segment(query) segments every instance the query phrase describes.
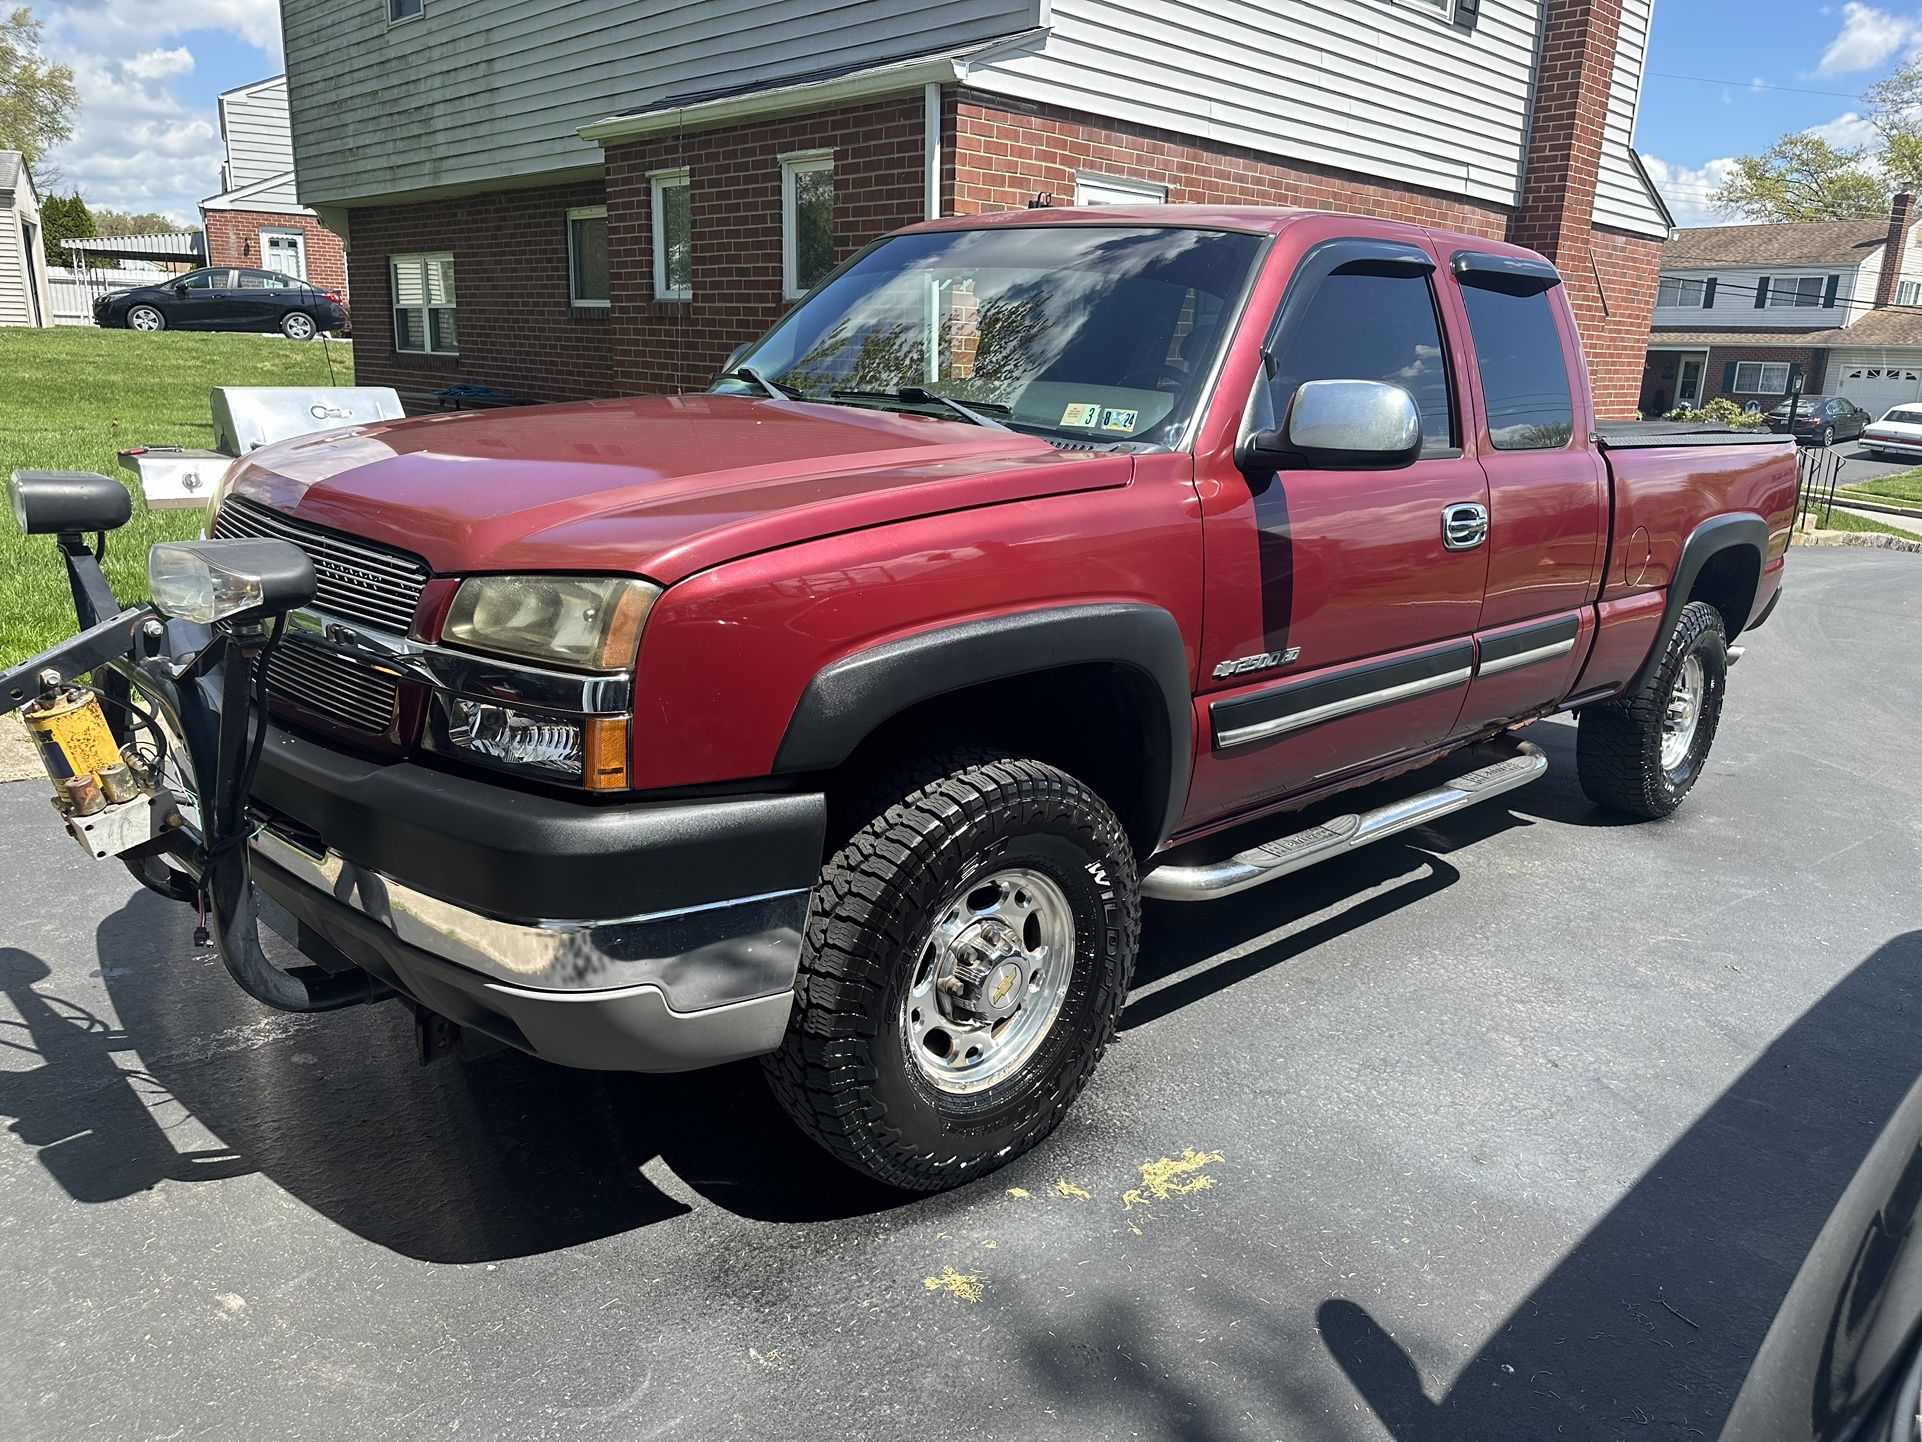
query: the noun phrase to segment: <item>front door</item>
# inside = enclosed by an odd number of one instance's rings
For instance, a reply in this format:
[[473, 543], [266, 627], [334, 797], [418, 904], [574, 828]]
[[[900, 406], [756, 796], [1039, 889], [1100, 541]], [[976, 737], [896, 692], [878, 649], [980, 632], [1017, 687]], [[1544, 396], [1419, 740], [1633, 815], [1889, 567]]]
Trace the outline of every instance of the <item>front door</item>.
[[160, 302], [169, 328], [190, 330], [216, 328], [231, 279], [231, 272], [223, 269], [202, 269], [188, 274], [166, 286], [165, 299]]
[[1252, 425], [1273, 426], [1303, 382], [1320, 378], [1389, 381], [1410, 391], [1423, 418], [1422, 457], [1401, 469], [1292, 469], [1250, 477], [1234, 471], [1210, 479], [1231, 504], [1211, 511], [1206, 520], [1208, 594], [1201, 673], [1202, 731], [1187, 823], [1196, 825], [1436, 744], [1450, 731], [1465, 697], [1487, 573], [1487, 547], [1458, 528], [1453, 546], [1444, 540], [1444, 515], [1486, 515], [1488, 496], [1482, 467], [1462, 450], [1463, 370], [1442, 337], [1431, 251], [1411, 243], [1338, 239], [1315, 246], [1298, 263], [1269, 335], [1266, 364], [1251, 405]]
[[1701, 404], [1702, 384], [1706, 366], [1705, 355], [1692, 355], [1683, 357], [1680, 363], [1676, 403], [1678, 408], [1698, 408]]
[[297, 280], [306, 280], [304, 237], [299, 231], [263, 231], [260, 236], [263, 268]]

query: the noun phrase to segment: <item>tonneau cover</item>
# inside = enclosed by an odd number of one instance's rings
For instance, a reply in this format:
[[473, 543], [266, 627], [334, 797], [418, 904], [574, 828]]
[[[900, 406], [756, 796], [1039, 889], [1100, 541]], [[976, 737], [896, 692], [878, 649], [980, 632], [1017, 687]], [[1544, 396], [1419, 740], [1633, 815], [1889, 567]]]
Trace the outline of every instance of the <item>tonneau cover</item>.
[[1790, 443], [1790, 438], [1766, 430], [1736, 430], [1713, 424], [1679, 421], [1613, 421], [1597, 423], [1594, 433], [1597, 445], [1604, 450], [1661, 447], [1696, 447]]

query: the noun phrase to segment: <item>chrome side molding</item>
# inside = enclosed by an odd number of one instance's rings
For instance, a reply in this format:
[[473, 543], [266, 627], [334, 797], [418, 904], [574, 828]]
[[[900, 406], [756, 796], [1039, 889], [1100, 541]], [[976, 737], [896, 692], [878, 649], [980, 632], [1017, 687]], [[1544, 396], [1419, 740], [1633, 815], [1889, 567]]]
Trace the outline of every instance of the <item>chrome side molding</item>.
[[1200, 901], [1235, 894], [1494, 797], [1538, 779], [1548, 767], [1547, 754], [1529, 742], [1512, 742], [1512, 753], [1409, 798], [1356, 815], [1346, 815], [1241, 852], [1222, 861], [1197, 865], [1163, 865], [1152, 868], [1140, 880], [1142, 896], [1167, 901]]

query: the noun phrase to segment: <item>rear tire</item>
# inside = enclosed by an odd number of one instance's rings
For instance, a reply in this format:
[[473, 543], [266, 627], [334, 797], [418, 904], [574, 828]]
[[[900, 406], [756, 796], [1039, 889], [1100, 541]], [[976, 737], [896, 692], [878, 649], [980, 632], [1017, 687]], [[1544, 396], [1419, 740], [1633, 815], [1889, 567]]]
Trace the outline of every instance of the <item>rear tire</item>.
[[1579, 713], [1577, 757], [1579, 784], [1593, 802], [1639, 817], [1654, 819], [1673, 813], [1696, 782], [1712, 746], [1724, 700], [1727, 671], [1726, 638], [1720, 613], [1704, 602], [1692, 602], [1685, 607], [1660, 664], [1637, 696], [1586, 708]]
[[923, 759], [879, 777], [847, 818], [849, 837], [827, 862], [814, 892], [789, 1028], [783, 1046], [764, 1063], [773, 1091], [795, 1123], [843, 1163], [891, 1186], [919, 1192], [952, 1188], [1011, 1161], [1050, 1134], [1086, 1083], [1111, 1038], [1129, 986], [1139, 940], [1140, 910], [1134, 852], [1109, 806], [1072, 776], [1040, 762], [979, 753], [952, 753]]

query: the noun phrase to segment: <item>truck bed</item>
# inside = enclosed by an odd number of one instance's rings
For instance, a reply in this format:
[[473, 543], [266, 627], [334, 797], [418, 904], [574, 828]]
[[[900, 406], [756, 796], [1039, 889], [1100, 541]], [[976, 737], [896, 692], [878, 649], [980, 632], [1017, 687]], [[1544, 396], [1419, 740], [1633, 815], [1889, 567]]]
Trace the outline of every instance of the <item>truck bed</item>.
[[1594, 434], [1598, 447], [1604, 450], [1642, 449], [1654, 447], [1701, 447], [1787, 444], [1790, 438], [1766, 430], [1738, 430], [1704, 423], [1656, 421], [1597, 421]]

